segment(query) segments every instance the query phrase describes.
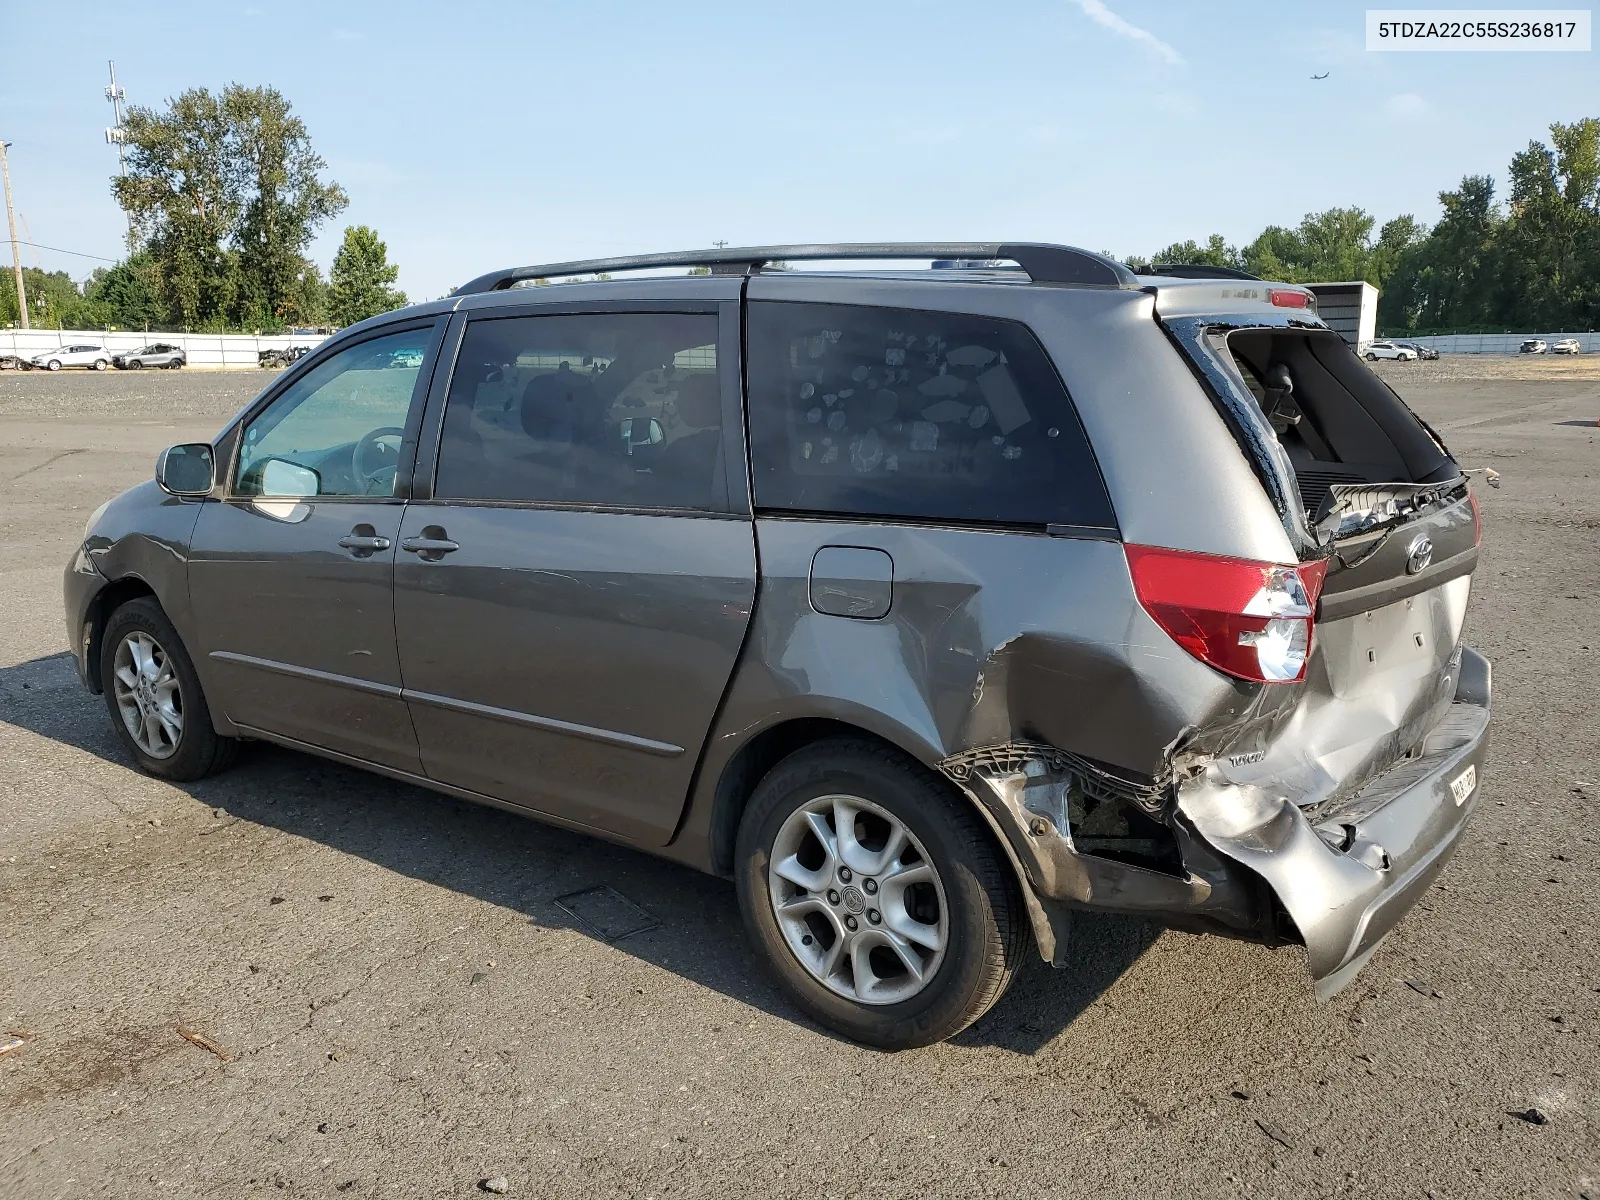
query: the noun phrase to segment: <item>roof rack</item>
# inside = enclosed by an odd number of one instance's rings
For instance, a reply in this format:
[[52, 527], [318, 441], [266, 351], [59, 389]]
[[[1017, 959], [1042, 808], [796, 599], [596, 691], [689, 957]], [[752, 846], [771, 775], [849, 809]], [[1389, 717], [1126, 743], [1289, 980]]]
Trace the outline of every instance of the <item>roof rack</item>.
[[710, 267], [717, 273], [753, 273], [772, 262], [866, 259], [1006, 259], [1017, 263], [1033, 282], [1138, 290], [1139, 284], [1126, 266], [1100, 254], [1068, 246], [1038, 243], [844, 243], [764, 246], [661, 253], [517, 267], [487, 273], [457, 288], [453, 294], [464, 295], [503, 290], [523, 281], [580, 274], [676, 267]]
[[1143, 273], [1149, 275], [1194, 279], [1227, 279], [1260, 280], [1260, 277], [1238, 269], [1204, 264], [1179, 263], [1152, 265]]

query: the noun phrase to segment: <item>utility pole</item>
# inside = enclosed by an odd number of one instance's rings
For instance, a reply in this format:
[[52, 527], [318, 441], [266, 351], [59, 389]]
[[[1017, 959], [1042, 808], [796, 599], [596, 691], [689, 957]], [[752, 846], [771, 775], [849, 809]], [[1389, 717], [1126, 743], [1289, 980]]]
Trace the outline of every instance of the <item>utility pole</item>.
[[[126, 130], [123, 124], [123, 115], [122, 106], [126, 99], [125, 89], [116, 83], [114, 60], [108, 60], [110, 83], [104, 93], [107, 99], [113, 105], [115, 124], [105, 129], [105, 137], [108, 144], [116, 144], [119, 155], [119, 173], [121, 177], [126, 178], [126, 160], [125, 156]], [[132, 250], [133, 234], [132, 216], [130, 211], [127, 215], [129, 249]]]
[[3, 178], [9, 232], [13, 262], [13, 270], [21, 329], [28, 330], [30, 326], [26, 296], [9, 181], [8, 159], [6, 153], [11, 144], [0, 140], [0, 178]]
[[113, 104], [115, 124], [105, 130], [107, 144], [116, 144], [119, 154], [119, 172], [124, 178], [126, 174], [125, 151], [126, 132], [123, 126], [122, 105], [126, 98], [125, 89], [117, 85], [113, 60], [108, 60], [110, 76], [110, 85], [104, 91], [106, 98]]

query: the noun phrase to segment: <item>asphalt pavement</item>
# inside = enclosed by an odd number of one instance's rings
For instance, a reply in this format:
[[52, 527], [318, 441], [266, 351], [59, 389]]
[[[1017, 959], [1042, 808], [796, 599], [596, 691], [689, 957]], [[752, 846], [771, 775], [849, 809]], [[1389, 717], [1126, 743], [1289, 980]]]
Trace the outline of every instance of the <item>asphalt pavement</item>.
[[[258, 746], [230, 773], [173, 787], [132, 771], [101, 701], [80, 689], [65, 647], [59, 576], [92, 509], [148, 474], [163, 445], [209, 436], [267, 380], [265, 373], [0, 375], [0, 1048], [0, 1122], [0, 1196], [23, 1197], [467, 1196], [498, 1176], [520, 1197], [1311, 1196], [1600, 1196], [1599, 716], [1600, 606], [1600, 373], [1558, 374], [1523, 362], [1512, 379], [1458, 361], [1382, 368], [1469, 467], [1494, 467], [1504, 486], [1479, 489], [1486, 529], [1467, 637], [1494, 662], [1496, 720], [1479, 813], [1451, 866], [1352, 985], [1328, 1005], [1314, 1003], [1300, 953], [1158, 930], [1133, 919], [1082, 918], [1068, 970], [1031, 965], [992, 1014], [949, 1044], [892, 1056], [858, 1048], [811, 1026], [767, 980], [745, 942], [730, 885], [647, 856], [286, 751]], [[602, 886], [622, 896], [609, 914], [586, 913], [584, 892]]]

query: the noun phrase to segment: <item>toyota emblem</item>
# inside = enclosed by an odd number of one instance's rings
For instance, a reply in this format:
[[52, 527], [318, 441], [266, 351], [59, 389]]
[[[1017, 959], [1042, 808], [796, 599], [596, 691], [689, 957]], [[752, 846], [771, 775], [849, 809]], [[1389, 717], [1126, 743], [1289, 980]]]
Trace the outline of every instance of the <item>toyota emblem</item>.
[[1431, 562], [1434, 547], [1427, 533], [1421, 533], [1411, 543], [1407, 551], [1406, 573], [1414, 575], [1426, 569]]

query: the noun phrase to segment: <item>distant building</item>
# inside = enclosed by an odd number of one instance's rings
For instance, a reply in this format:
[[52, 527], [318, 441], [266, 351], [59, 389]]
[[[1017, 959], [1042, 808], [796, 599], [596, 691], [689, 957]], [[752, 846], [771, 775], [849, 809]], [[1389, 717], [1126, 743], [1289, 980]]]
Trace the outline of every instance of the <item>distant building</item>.
[[1317, 313], [1327, 325], [1338, 333], [1352, 346], [1362, 346], [1376, 338], [1376, 326], [1378, 290], [1370, 284], [1363, 281], [1315, 283], [1303, 285], [1317, 297]]

